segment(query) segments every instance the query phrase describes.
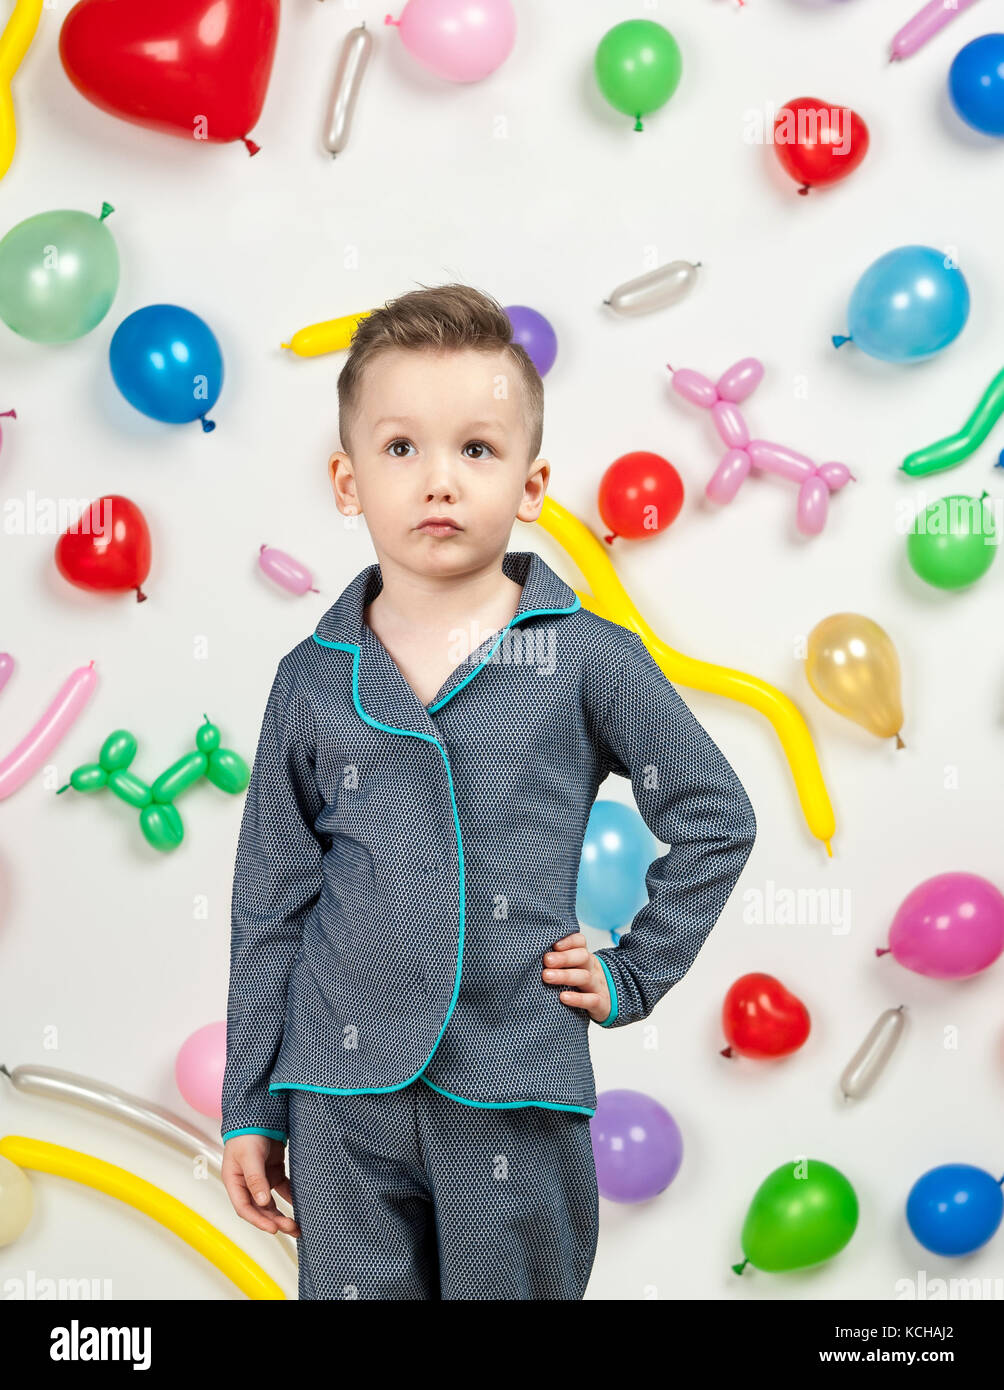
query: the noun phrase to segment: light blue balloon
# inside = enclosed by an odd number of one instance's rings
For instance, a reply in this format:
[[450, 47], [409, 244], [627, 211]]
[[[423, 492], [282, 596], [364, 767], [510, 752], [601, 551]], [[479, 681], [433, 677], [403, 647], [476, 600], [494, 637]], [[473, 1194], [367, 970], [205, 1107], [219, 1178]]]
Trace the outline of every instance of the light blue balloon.
[[851, 340], [867, 354], [882, 360], [897, 363], [922, 360], [932, 356], [957, 338], [969, 315], [970, 297], [965, 277], [941, 250], [912, 244], [888, 252], [873, 263], [860, 278], [852, 294], [848, 311], [849, 336], [835, 335], [832, 340], [836, 348]]
[[129, 403], [148, 416], [167, 423], [186, 423], [199, 419], [207, 433], [216, 425], [204, 417], [219, 397], [223, 378], [223, 362], [219, 344], [206, 323], [197, 315], [175, 304], [154, 304], [133, 312], [119, 325], [110, 344], [110, 367], [117, 386]]
[[583, 925], [615, 934], [630, 925], [635, 914], [649, 900], [645, 876], [658, 851], [655, 839], [637, 810], [616, 801], [597, 800], [592, 807], [584, 840], [578, 877], [576, 911], [578, 919]]

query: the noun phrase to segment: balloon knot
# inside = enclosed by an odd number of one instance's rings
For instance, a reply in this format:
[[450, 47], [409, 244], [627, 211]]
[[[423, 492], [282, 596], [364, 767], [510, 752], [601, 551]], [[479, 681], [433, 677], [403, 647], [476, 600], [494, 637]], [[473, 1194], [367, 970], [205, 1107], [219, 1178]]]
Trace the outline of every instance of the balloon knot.
[[895, 736], [896, 740], [896, 748], [899, 749], [905, 748], [906, 746], [899, 733], [897, 732]]
[[835, 348], [840, 348], [843, 344], [852, 340], [850, 336], [840, 335], [832, 335], [831, 340]]
[[401, 21], [395, 19], [389, 14], [386, 14], [384, 21], [385, 25], [390, 25], [399, 26]]
[[242, 139], [245, 144], [249, 154], [249, 156], [253, 156], [259, 152], [260, 146], [248, 137], [242, 137]]
[[116, 210], [112, 205], [105, 201], [103, 201], [99, 220], [102, 221], [108, 216]]
[[637, 132], [643, 131], [643, 127], [640, 114], [636, 117], [636, 123], [633, 129]]
[[810, 189], [810, 185], [807, 184], [800, 187], [797, 191], [800, 196], [805, 196], [809, 193]]
[[216, 427], [216, 423], [210, 420], [203, 415], [200, 419], [203, 431], [206, 433], [212, 432]]
[[137, 597], [137, 603], [142, 602], [147, 600], [148, 596], [144, 594], [141, 588], [138, 585], [136, 589]]
[[68, 783], [63, 786], [57, 790], [55, 794], [61, 794], [70, 788], [71, 784]]
[[749, 1261], [748, 1257], [739, 1264], [736, 1264], [732, 1266], [733, 1271], [738, 1275], [742, 1275], [745, 1268]]
[[876, 956], [881, 956], [885, 954], [889, 953], [891, 948], [876, 948], [875, 952]]
[[3, 417], [10, 417], [16, 419], [16, 410], [12, 409], [1, 413]]
[[720, 1055], [730, 1058], [733, 1056], [733, 1051], [730, 1045], [720, 1051]]
[[612, 544], [612, 543], [616, 537], [616, 533], [610, 533], [604, 535], [603, 540], [608, 544]]

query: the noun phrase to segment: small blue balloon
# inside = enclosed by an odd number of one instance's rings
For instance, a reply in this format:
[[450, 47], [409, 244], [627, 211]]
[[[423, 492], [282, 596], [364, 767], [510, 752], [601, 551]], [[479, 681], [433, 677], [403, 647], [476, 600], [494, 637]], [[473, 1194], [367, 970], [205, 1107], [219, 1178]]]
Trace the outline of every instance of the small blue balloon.
[[951, 66], [948, 80], [950, 97], [959, 116], [972, 128], [993, 137], [1004, 137], [1004, 33], [989, 33], [972, 40], [959, 51]]
[[890, 362], [918, 361], [932, 356], [958, 337], [968, 317], [971, 297], [963, 274], [943, 252], [930, 247], [911, 245], [892, 250], [875, 261], [862, 275], [851, 296], [848, 312], [850, 336], [834, 335], [834, 347], [850, 340], [871, 356]]
[[1004, 1216], [1004, 1195], [999, 1182], [987, 1171], [969, 1164], [947, 1164], [929, 1170], [913, 1186], [907, 1200], [906, 1215], [911, 1230], [918, 1241], [935, 1254], [953, 1256], [969, 1254], [988, 1242], [999, 1227]]
[[616, 933], [630, 925], [635, 914], [648, 900], [646, 873], [657, 854], [657, 843], [640, 814], [633, 808], [615, 801], [597, 800], [591, 810], [583, 845], [578, 877], [576, 914], [581, 924], [600, 930]]
[[186, 423], [199, 419], [207, 433], [216, 425], [204, 417], [219, 397], [223, 378], [223, 362], [219, 344], [206, 323], [197, 315], [177, 305], [154, 304], [133, 312], [118, 326], [110, 345], [110, 364], [115, 383], [126, 399], [140, 412], [165, 423]]

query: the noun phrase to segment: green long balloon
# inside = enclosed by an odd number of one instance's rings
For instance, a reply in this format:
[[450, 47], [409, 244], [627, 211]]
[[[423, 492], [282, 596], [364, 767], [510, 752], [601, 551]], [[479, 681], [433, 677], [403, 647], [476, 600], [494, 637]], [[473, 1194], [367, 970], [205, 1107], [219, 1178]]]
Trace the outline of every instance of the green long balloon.
[[907, 456], [900, 467], [910, 477], [923, 476], [955, 466], [963, 461], [983, 443], [993, 427], [1004, 412], [1004, 368], [1002, 368], [990, 384], [971, 415], [958, 432]]

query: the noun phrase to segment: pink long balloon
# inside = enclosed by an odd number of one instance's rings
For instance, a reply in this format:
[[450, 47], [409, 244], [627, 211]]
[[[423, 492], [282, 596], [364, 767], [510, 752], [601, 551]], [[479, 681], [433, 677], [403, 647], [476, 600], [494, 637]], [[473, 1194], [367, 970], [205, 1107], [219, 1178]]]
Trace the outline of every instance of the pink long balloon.
[[972, 5], [975, 0], [930, 0], [911, 20], [896, 33], [890, 45], [890, 61], [902, 59], [913, 54], [954, 18]]
[[12, 657], [9, 653], [4, 652], [0, 654], [0, 691], [5, 686], [13, 671], [14, 665], [14, 661]]
[[[5, 417], [10, 417], [16, 419], [16, 411], [12, 409], [4, 412], [0, 412], [0, 416]], [[0, 448], [2, 448], [3, 434], [2, 428], [0, 428]]]
[[37, 770], [75, 721], [92, 694], [97, 682], [93, 660], [88, 666], [79, 668], [71, 673], [49, 706], [32, 729], [0, 764], [0, 800], [7, 798], [19, 789]]
[[278, 549], [262, 545], [259, 554], [259, 566], [268, 577], [291, 593], [301, 595], [307, 592], [318, 592], [312, 585], [312, 575], [302, 564], [286, 553]]

